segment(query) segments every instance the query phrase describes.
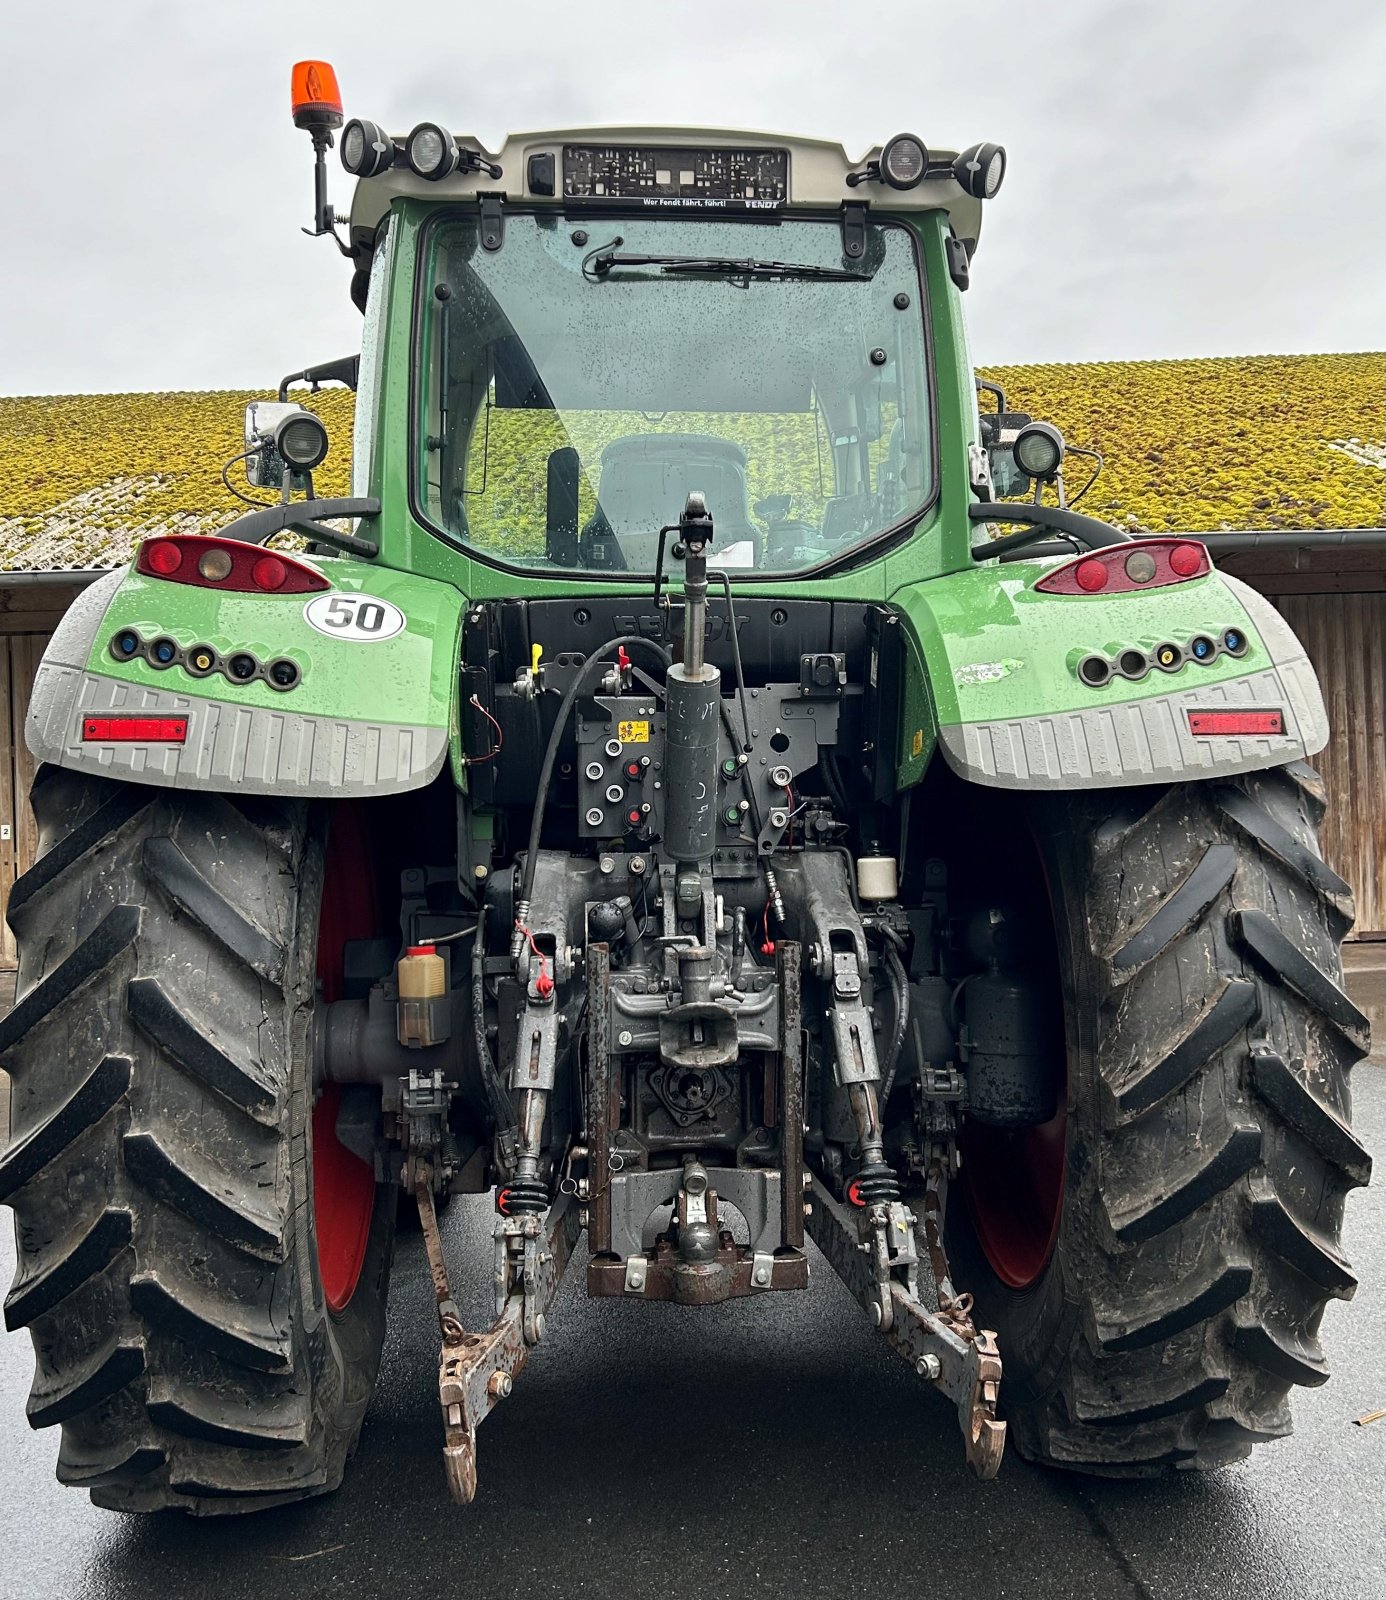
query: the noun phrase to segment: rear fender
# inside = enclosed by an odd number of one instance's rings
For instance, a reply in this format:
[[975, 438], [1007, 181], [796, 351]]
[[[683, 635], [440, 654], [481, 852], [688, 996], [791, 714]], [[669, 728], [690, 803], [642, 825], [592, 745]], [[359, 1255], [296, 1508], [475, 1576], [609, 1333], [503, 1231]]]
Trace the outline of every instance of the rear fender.
[[[892, 597], [912, 642], [905, 673], [922, 672], [936, 717], [938, 747], [950, 768], [968, 780], [995, 787], [1063, 790], [1182, 781], [1276, 766], [1318, 752], [1328, 740], [1328, 724], [1316, 676], [1296, 636], [1271, 604], [1239, 580], [1218, 572], [1147, 592], [1071, 596], [1037, 593], [1032, 586], [1054, 563], [1018, 562], [982, 565], [904, 589]], [[1208, 666], [1187, 657], [1172, 671], [1153, 668], [1139, 681], [1115, 676], [1102, 688], [1089, 687], [1077, 676], [1077, 662], [1089, 652], [1113, 657], [1125, 647], [1150, 652], [1166, 641], [1182, 648], [1198, 634], [1220, 640], [1230, 627], [1241, 631], [1248, 643], [1243, 655], [1220, 652]], [[1280, 734], [1203, 736], [1193, 733], [1189, 713], [1204, 710], [1279, 710], [1284, 728]], [[922, 776], [918, 728], [902, 725], [898, 769], [901, 788]]]
[[[75, 600], [51, 640], [36, 674], [24, 735], [36, 759], [63, 767], [160, 786], [308, 797], [357, 797], [396, 793], [426, 785], [443, 769], [455, 733], [462, 596], [452, 585], [352, 560], [315, 556], [309, 561], [332, 585], [320, 595], [246, 594], [180, 584], [123, 568], [93, 583]], [[89, 737], [92, 719], [135, 713], [187, 719], [182, 742], [118, 742]], [[294, 688], [276, 689], [261, 672], [251, 682], [234, 682], [222, 665], [239, 653], [261, 662], [292, 661], [301, 675]], [[204, 676], [189, 668], [193, 646], [210, 646], [218, 666]], [[174, 664], [160, 668], [145, 647], [167, 638], [177, 649]], [[143, 642], [136, 659], [121, 659], [112, 641], [131, 631]], [[327, 613], [309, 603], [339, 597], [339, 604]]]

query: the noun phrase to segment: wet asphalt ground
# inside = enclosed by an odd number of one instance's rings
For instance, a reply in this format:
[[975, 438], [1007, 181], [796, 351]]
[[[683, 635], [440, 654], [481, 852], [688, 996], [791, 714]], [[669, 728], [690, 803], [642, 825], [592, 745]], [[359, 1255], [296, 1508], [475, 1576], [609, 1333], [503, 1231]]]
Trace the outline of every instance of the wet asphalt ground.
[[[1335, 1374], [1327, 1386], [1296, 1395], [1296, 1435], [1221, 1473], [1134, 1483], [1089, 1481], [1030, 1467], [1010, 1453], [995, 1483], [977, 1483], [966, 1470], [953, 1412], [881, 1343], [820, 1257], [809, 1291], [695, 1311], [586, 1300], [580, 1252], [549, 1319], [550, 1335], [480, 1435], [480, 1493], [466, 1510], [449, 1503], [441, 1469], [435, 1369], [437, 1340], [420, 1240], [400, 1242], [381, 1385], [345, 1486], [336, 1496], [235, 1522], [129, 1518], [100, 1511], [52, 1479], [57, 1430], [32, 1434], [22, 1419], [32, 1364], [27, 1336], [0, 1337], [0, 1600], [268, 1600], [304, 1596], [539, 1600], [543, 1597], [966, 1596], [981, 1600], [1379, 1600], [1386, 1595], [1386, 1421], [1360, 1428], [1351, 1419], [1386, 1405], [1386, 1180], [1350, 1200], [1345, 1246], [1363, 1282], [1353, 1302], [1329, 1304], [1322, 1336]], [[484, 1321], [490, 1208], [471, 1198], [448, 1214], [446, 1240], [467, 1316]], [[1355, 1075], [1355, 1121], [1369, 1148], [1386, 1152], [1386, 1070], [1363, 1063]], [[1355, 973], [1351, 987], [1386, 1039], [1386, 971]], [[10, 1229], [0, 1226], [0, 1282], [14, 1271]]]

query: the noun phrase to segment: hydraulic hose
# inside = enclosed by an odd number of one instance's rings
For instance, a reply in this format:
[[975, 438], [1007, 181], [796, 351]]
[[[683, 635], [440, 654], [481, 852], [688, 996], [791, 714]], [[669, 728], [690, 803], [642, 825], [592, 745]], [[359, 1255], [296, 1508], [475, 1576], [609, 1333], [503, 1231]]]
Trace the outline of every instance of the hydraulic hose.
[[901, 1052], [909, 1028], [910, 1010], [908, 977], [894, 941], [890, 940], [886, 945], [885, 960], [887, 973], [895, 1000], [895, 1026], [882, 1068], [882, 1083], [880, 1101], [882, 1117], [893, 1086]]
[[532, 895], [541, 835], [549, 790], [563, 732], [588, 673], [605, 656], [622, 647], [640, 647], [655, 653], [666, 670], [672, 665], [672, 656], [662, 645], [641, 635], [621, 635], [604, 642], [584, 659], [562, 700], [546, 746], [538, 777], [538, 790], [532, 817], [518, 903], [526, 916]]

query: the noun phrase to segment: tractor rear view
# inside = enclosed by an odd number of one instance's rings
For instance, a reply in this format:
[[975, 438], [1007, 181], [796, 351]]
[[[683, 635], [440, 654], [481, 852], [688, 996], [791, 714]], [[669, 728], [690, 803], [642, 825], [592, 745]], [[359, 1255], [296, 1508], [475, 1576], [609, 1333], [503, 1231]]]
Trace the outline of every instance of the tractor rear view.
[[[440, 1435], [453, 1496], [474, 1496], [477, 1427], [521, 1380], [582, 1235], [589, 1295], [689, 1307], [804, 1290], [814, 1243], [885, 1338], [955, 1413], [971, 1468], [993, 1477], [1008, 1437], [1029, 1460], [1108, 1475], [1218, 1466], [1290, 1431], [1289, 1390], [1326, 1380], [1319, 1319], [1356, 1284], [1338, 1243], [1345, 1198], [1371, 1165], [1349, 1126], [1348, 1075], [1367, 1034], [1340, 981], [1352, 897], [1317, 852], [1324, 708], [1306, 655], [1280, 616], [1187, 538], [1134, 538], [1066, 507], [1058, 432], [998, 405], [979, 415], [961, 312], [983, 214], [1006, 169], [999, 146], [945, 152], [901, 134], [855, 165], [832, 143], [693, 130], [557, 130], [513, 136], [492, 153], [432, 122], [401, 136], [343, 115], [329, 67], [295, 68], [294, 114], [317, 151], [316, 227], [352, 258], [361, 354], [303, 370], [247, 416], [246, 475], [267, 501], [214, 535], [158, 536], [73, 605], [39, 668], [28, 726], [41, 853], [9, 904], [21, 956], [17, 1005], [0, 1027], [13, 1104], [0, 1195], [15, 1211], [20, 1269], [4, 1311], [37, 1352], [28, 1421], [62, 1428], [57, 1475], [112, 1509], [243, 1512], [337, 1487], [378, 1380], [396, 1217], [418, 1215], [438, 1300]], [[333, 380], [357, 392], [351, 498], [313, 493], [327, 435], [290, 391]], [[436, 1213], [452, 1193], [493, 1197], [493, 1258], [449, 1262]], [[492, 1326], [464, 1327], [450, 1285], [476, 1271], [495, 1281]], [[348, 217], [330, 209], [323, 161], [335, 138], [357, 187]]]

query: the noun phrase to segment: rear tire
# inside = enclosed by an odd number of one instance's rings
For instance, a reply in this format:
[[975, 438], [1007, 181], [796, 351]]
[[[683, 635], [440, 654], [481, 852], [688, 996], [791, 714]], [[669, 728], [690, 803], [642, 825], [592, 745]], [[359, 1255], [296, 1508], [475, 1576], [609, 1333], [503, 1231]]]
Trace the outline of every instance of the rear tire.
[[395, 1192], [341, 1167], [356, 1158], [339, 1146], [322, 1150], [323, 1197], [355, 1192], [364, 1202], [325, 1260], [338, 1311], [325, 1299], [315, 1209], [310, 1035], [327, 815], [297, 804], [145, 789], [43, 768], [32, 796], [40, 837], [40, 859], [16, 885], [9, 909], [19, 948], [18, 1003], [0, 1026], [0, 1052], [12, 1078], [10, 1142], [0, 1157], [0, 1197], [15, 1209], [19, 1271], [5, 1305], [6, 1326], [31, 1330], [38, 1368], [26, 1411], [32, 1426], [62, 1425], [58, 1479], [88, 1489], [97, 1505], [138, 1512], [174, 1507], [205, 1514], [247, 1511], [335, 1489], [356, 1442], [379, 1368], [394, 1228]]
[[1026, 1256], [985, 1249], [963, 1182], [948, 1207], [955, 1282], [975, 1292], [978, 1324], [997, 1330], [1005, 1371], [1001, 1397], [1014, 1442], [1026, 1458], [1085, 1472], [1136, 1477], [1163, 1467], [1215, 1468], [1291, 1431], [1288, 1391], [1328, 1378], [1317, 1330], [1328, 1298], [1350, 1298], [1357, 1282], [1338, 1248], [1345, 1195], [1368, 1180], [1371, 1160], [1349, 1129], [1348, 1069], [1367, 1049], [1366, 1021], [1342, 991], [1339, 946], [1353, 919], [1349, 888], [1320, 859], [1315, 836], [1324, 802], [1318, 776], [1301, 763], [1224, 782], [1036, 801], [1029, 813], [1045, 871], [1057, 930], [1068, 1040], [1067, 1142], [1057, 1227], [1049, 1257], [1027, 1284], [1011, 1267]]

